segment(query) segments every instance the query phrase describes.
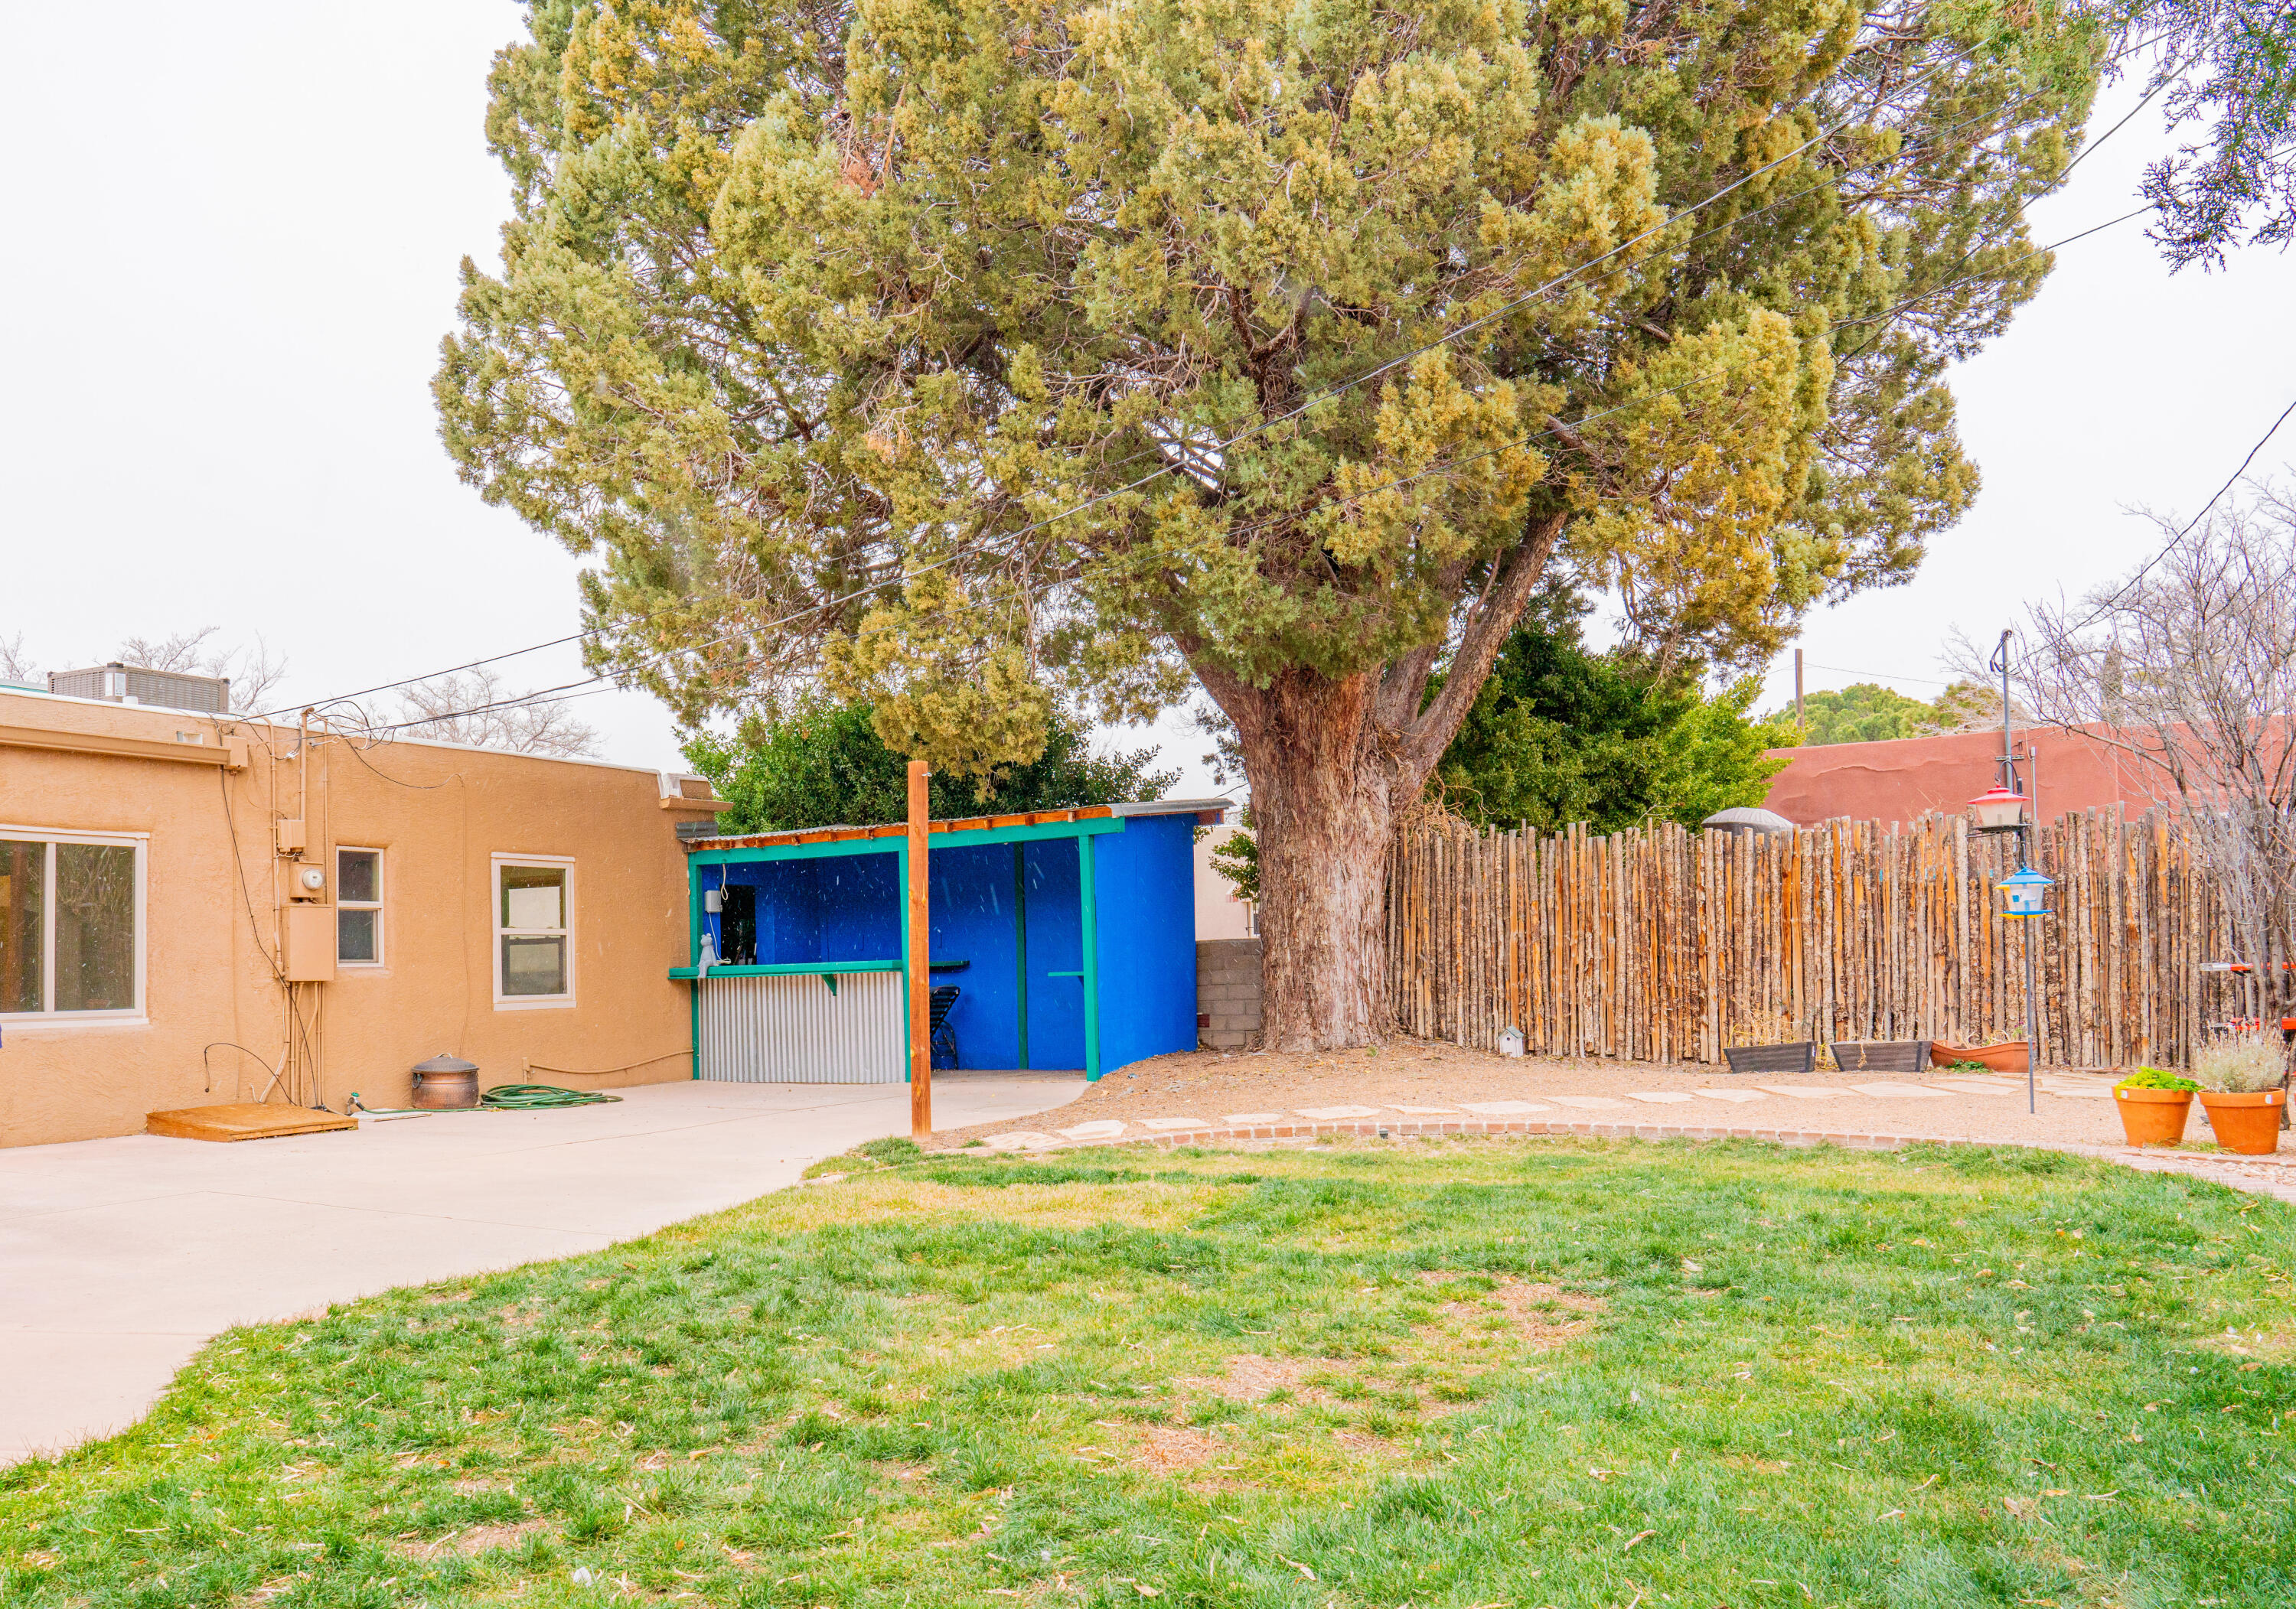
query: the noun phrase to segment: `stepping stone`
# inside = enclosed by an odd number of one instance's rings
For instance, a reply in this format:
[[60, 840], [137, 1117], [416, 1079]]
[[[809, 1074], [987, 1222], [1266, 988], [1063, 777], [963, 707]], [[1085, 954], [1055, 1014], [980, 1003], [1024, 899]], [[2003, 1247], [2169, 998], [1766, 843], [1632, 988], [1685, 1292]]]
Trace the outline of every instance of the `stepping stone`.
[[1876, 1098], [1894, 1099], [1943, 1098], [1945, 1092], [1920, 1085], [1890, 1082], [1877, 1082], [1855, 1084], [1849, 1087], [1859, 1093]]
[[1168, 1116], [1141, 1120], [1144, 1127], [1156, 1131], [1174, 1131], [1212, 1128], [1218, 1126], [1204, 1119], [1192, 1116]]
[[2110, 1099], [2113, 1098], [2111, 1085], [2103, 1082], [2091, 1083], [2055, 1083], [2044, 1080], [2038, 1086], [2041, 1091], [2062, 1097], [2079, 1099]]
[[1556, 1096], [1552, 1098], [1558, 1105], [1578, 1109], [1624, 1109], [1625, 1102], [1612, 1098], [1577, 1096]]
[[1953, 1079], [1938, 1079], [1931, 1081], [1931, 1087], [1960, 1093], [1987, 1095], [2021, 1092], [2023, 1085], [1956, 1078]]
[[1686, 1103], [1694, 1100], [1695, 1097], [1689, 1093], [1678, 1091], [1628, 1091], [1627, 1099], [1654, 1104], [1669, 1104]]
[[1380, 1114], [1377, 1107], [1355, 1105], [1341, 1105], [1312, 1108], [1295, 1108], [1300, 1115], [1316, 1121], [1333, 1121], [1377, 1117]]
[[1540, 1103], [1522, 1100], [1501, 1100], [1503, 1101], [1462, 1103], [1464, 1110], [1484, 1116], [1512, 1116], [1547, 1111], [1549, 1107]]
[[1793, 1099], [1821, 1100], [1841, 1098], [1850, 1093], [1847, 1089], [1826, 1086], [1774, 1086], [1765, 1085], [1758, 1087], [1770, 1093]]
[[1264, 1126], [1288, 1122], [1288, 1113], [1279, 1112], [1251, 1112], [1226, 1114], [1222, 1120], [1224, 1123], [1238, 1126]]
[[1406, 1105], [1390, 1105], [1388, 1109], [1404, 1115], [1420, 1116], [1456, 1115], [1460, 1108], [1450, 1107], [1417, 1106]]
[[1013, 1152], [1056, 1148], [1061, 1142], [1055, 1135], [1035, 1131], [1013, 1131], [986, 1138], [982, 1143], [984, 1148], [995, 1151]]
[[1111, 1138], [1121, 1135], [1128, 1126], [1124, 1122], [1117, 1120], [1096, 1120], [1061, 1130], [1060, 1133], [1070, 1139], [1081, 1140]]
[[1757, 1090], [1737, 1088], [1709, 1088], [1702, 1087], [1693, 1091], [1699, 1097], [1742, 1104], [1759, 1101], [1767, 1097]]

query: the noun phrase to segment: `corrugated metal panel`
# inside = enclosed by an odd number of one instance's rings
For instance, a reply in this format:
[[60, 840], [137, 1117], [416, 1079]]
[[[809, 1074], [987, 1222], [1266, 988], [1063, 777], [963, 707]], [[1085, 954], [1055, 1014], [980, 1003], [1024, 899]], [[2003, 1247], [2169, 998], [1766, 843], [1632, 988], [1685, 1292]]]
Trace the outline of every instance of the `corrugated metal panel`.
[[905, 995], [900, 973], [839, 974], [833, 995], [821, 976], [710, 976], [701, 982], [701, 1075], [707, 1080], [760, 1082], [899, 1082], [905, 1079]]

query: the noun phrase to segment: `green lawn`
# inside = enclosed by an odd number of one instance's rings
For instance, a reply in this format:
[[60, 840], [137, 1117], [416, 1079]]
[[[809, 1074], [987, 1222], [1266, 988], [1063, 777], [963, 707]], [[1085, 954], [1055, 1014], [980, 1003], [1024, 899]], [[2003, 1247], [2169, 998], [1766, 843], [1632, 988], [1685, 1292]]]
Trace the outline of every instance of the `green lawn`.
[[1785, 1151], [1754, 1146], [1477, 1140], [1267, 1153], [1093, 1151], [1042, 1161], [947, 1156], [791, 1192], [604, 1254], [365, 1301], [311, 1321], [231, 1332], [203, 1352], [148, 1422], [113, 1442], [0, 1475], [0, 1605], [340, 1605], [690, 1602], [720, 1605], [1215, 1605], [1359, 1609], [1653, 1605], [2276, 1605], [2296, 1604], [2296, 1317], [2289, 1276], [2296, 1211], [2211, 1186], [2037, 1153]]

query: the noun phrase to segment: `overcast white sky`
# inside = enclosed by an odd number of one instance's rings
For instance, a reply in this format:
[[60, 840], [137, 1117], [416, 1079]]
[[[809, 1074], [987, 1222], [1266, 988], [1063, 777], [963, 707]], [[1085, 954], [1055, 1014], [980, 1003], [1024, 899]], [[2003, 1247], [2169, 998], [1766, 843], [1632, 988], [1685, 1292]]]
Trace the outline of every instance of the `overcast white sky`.
[[[8, 490], [0, 584], [0, 640], [17, 634], [46, 668], [101, 661], [122, 637], [214, 624], [227, 641], [265, 640], [290, 660], [292, 696], [312, 698], [427, 671], [575, 630], [574, 559], [458, 483], [439, 444], [427, 389], [465, 252], [491, 262], [507, 185], [481, 144], [484, 77], [492, 51], [521, 30], [521, 9], [504, 0], [408, 0], [381, 10], [243, 0], [203, 8], [127, 0], [105, 11], [98, 94], [91, 93], [89, 18], [76, 8], [0, 0], [15, 60], [58, 67], [18, 74], [0, 107], [0, 148], [17, 151], [10, 249], [0, 261], [0, 473]], [[1816, 617], [1804, 638], [1813, 689], [1876, 678], [1923, 694], [1951, 628], [1989, 635], [2021, 597], [2105, 580], [2143, 556], [2151, 528], [2124, 508], [2197, 509], [2296, 391], [2296, 258], [2252, 253], [2227, 273], [2168, 274], [2138, 221], [2067, 248], [2049, 284], [2006, 337], [1956, 376], [1965, 437], [1987, 483], [1972, 516], [1938, 541], [1916, 581]], [[2067, 191], [2035, 209], [2038, 239], [2055, 240], [2130, 208], [2140, 168], [2166, 142], [2148, 112], [2087, 159]], [[603, 732], [608, 756], [643, 765], [678, 765], [670, 723], [643, 695], [611, 692], [570, 706]], [[1200, 739], [1176, 719], [1126, 745], [1163, 740], [1188, 792], [1206, 788]], [[578, 676], [571, 648], [502, 666], [521, 690]], [[2294, 422], [2258, 462], [2275, 470], [2296, 459]], [[1791, 694], [1790, 654], [1773, 667], [1770, 703]], [[2099, 114], [2101, 130], [2135, 99], [2124, 89]]]

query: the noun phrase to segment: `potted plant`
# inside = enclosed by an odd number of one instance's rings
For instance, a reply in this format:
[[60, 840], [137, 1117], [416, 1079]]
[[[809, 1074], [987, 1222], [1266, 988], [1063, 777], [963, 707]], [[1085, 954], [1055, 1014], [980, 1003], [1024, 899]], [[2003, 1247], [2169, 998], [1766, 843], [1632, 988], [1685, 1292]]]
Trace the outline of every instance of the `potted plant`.
[[2195, 1058], [2194, 1067], [2200, 1099], [2218, 1142], [2224, 1149], [2246, 1155], [2264, 1155], [2276, 1151], [2286, 1097], [2286, 1068], [2281, 1050], [2256, 1033], [2231, 1034], [2203, 1048]]
[[2113, 1093], [2129, 1145], [2178, 1144], [2184, 1138], [2194, 1094], [2200, 1087], [2194, 1080], [2147, 1066], [2113, 1085]]

